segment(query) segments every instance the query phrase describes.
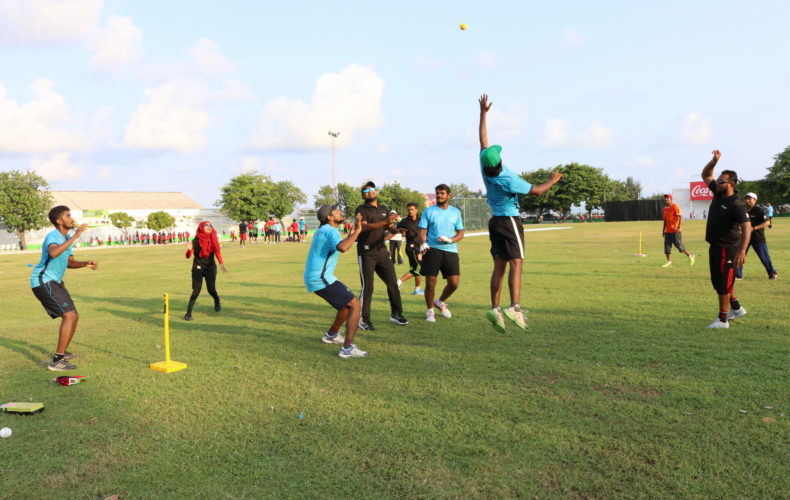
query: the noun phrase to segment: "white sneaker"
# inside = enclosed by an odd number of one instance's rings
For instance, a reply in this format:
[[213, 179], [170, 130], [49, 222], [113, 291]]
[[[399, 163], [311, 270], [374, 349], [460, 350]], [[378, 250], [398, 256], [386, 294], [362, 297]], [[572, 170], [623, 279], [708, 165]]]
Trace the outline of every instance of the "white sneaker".
[[513, 306], [503, 309], [503, 313], [509, 320], [513, 321], [516, 325], [525, 330], [528, 329], [523, 313], [523, 311], [516, 311]]
[[345, 339], [341, 336], [339, 332], [333, 336], [326, 331], [323, 334], [321, 341], [326, 344], [343, 344]]
[[368, 356], [368, 353], [359, 349], [352, 343], [348, 348], [342, 347], [339, 349], [338, 357], [345, 359], [351, 358], [355, 358], [364, 357]]
[[717, 319], [712, 322], [712, 323], [708, 325], [708, 328], [728, 328], [730, 327], [729, 322], [721, 322], [717, 317]]
[[452, 318], [452, 314], [448, 308], [447, 307], [445, 303], [435, 299], [434, 306], [437, 308], [441, 310], [441, 315], [446, 318]]
[[740, 307], [739, 309], [735, 310], [731, 309], [729, 310], [727, 315], [727, 319], [730, 320], [744, 316], [747, 312], [744, 307]]
[[433, 310], [434, 309], [428, 309], [425, 314], [425, 319], [427, 322], [436, 323], [435, 314]]

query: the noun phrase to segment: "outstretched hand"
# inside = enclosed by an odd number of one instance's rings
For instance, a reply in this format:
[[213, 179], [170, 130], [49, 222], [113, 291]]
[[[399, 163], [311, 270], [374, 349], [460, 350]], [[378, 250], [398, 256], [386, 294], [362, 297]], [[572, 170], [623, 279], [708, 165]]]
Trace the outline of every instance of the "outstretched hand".
[[223, 264], [220, 265], [221, 269], [224, 273], [227, 273], [228, 272], [226, 267], [223, 262]]
[[713, 150], [712, 155], [713, 153], [713, 160], [717, 162], [720, 158], [722, 154], [720, 150]]
[[87, 262], [87, 267], [88, 267], [93, 270], [96, 270], [98, 266], [98, 262], [94, 260], [91, 260]]
[[487, 113], [490, 109], [493, 103], [489, 103], [487, 94], [482, 94], [479, 99], [480, 109], [481, 113]]
[[362, 228], [362, 215], [361, 213], [357, 213], [355, 217], [354, 230], [356, 232], [360, 232]]
[[555, 171], [552, 171], [550, 175], [550, 182], [555, 183], [559, 181], [563, 176], [563, 174], [559, 172]]

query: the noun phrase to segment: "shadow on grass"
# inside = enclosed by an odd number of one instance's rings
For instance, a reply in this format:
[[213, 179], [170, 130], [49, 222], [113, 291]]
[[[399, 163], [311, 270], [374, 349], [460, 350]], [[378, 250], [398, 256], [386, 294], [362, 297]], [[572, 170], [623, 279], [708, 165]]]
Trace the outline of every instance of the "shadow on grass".
[[40, 365], [42, 358], [34, 353], [40, 353], [46, 358], [48, 358], [51, 352], [37, 345], [23, 341], [4, 337], [0, 337], [0, 347], [2, 347], [20, 354], [32, 361], [34, 361], [36, 365]]

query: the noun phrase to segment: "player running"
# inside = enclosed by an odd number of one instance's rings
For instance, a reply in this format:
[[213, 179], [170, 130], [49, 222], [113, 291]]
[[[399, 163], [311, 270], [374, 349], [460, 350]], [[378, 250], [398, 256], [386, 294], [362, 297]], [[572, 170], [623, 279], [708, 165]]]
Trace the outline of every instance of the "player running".
[[47, 313], [54, 319], [60, 317], [61, 321], [57, 346], [51, 361], [47, 366], [48, 370], [57, 371], [75, 370], [77, 366], [68, 362], [77, 357], [67, 350], [76, 330], [79, 317], [72, 299], [62, 280], [67, 269], [86, 267], [96, 270], [99, 262], [93, 260], [85, 261], [77, 261], [73, 256], [71, 247], [88, 228], [88, 224], [81, 224], [73, 235], [67, 238], [69, 230], [74, 229], [75, 223], [67, 206], [61, 205], [51, 209], [47, 217], [56, 228], [46, 236], [42, 245], [42, 255], [39, 263], [34, 267], [30, 279], [32, 292], [41, 303]]
[[[532, 185], [504, 166], [500, 155], [502, 147], [498, 145], [489, 146], [487, 134], [486, 114], [492, 108], [486, 93], [479, 98], [480, 112], [479, 131], [481, 172], [487, 192], [488, 203], [492, 210], [493, 216], [489, 222], [489, 235], [494, 266], [490, 285], [491, 309], [485, 314], [497, 332], [505, 332], [505, 326], [502, 314], [523, 329], [528, 328], [520, 306], [521, 277], [524, 255], [524, 247], [523, 226], [519, 218], [518, 194], [542, 195], [561, 179], [562, 173], [552, 172], [548, 181], [538, 185]], [[500, 307], [500, 297], [504, 275], [509, 263], [510, 268], [508, 278], [511, 305], [503, 311]]]
[[[338, 228], [344, 219], [338, 205], [322, 205], [317, 212], [320, 227], [314, 234], [307, 259], [304, 274], [304, 281], [308, 292], [313, 292], [325, 300], [337, 310], [336, 318], [329, 329], [323, 333], [322, 342], [328, 344], [342, 344], [338, 354], [339, 358], [351, 358], [366, 357], [368, 353], [357, 348], [353, 343], [360, 317], [361, 304], [347, 287], [333, 275], [340, 253], [349, 250], [353, 245], [361, 231], [361, 215], [357, 214], [353, 228], [345, 239], [341, 239]], [[340, 336], [339, 330], [344, 321], [346, 325], [346, 338]]]
[[221, 254], [221, 250], [216, 231], [209, 221], [203, 221], [198, 226], [194, 240], [186, 244], [186, 259], [191, 258], [194, 252], [192, 271], [192, 292], [184, 319], [188, 321], [192, 320], [192, 313], [194, 305], [201, 291], [203, 280], [205, 280], [208, 292], [214, 300], [214, 308], [217, 313], [221, 310], [220, 298], [216, 290], [216, 277], [217, 271], [215, 259], [219, 261], [222, 271], [227, 272]]
[[673, 203], [671, 194], [664, 194], [663, 222], [662, 233], [664, 240], [664, 252], [666, 256], [666, 262], [660, 267], [672, 267], [671, 252], [673, 244], [680, 252], [685, 254], [689, 259], [690, 265], [694, 266], [695, 260], [695, 255], [690, 253], [683, 245], [681, 235], [682, 213], [680, 208], [677, 204]]

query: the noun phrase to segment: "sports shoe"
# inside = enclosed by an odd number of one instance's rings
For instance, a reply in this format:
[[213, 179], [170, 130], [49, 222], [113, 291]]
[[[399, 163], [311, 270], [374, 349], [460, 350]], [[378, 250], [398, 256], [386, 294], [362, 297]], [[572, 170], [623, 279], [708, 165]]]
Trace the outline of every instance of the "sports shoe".
[[214, 308], [215, 312], [220, 312], [221, 310], [221, 304], [218, 300], [217, 302], [215, 302]]
[[528, 328], [522, 310], [516, 311], [514, 307], [512, 306], [503, 310], [504, 315], [510, 320], [517, 324], [521, 328], [525, 330]]
[[737, 275], [734, 279], [734, 280], [741, 281], [744, 279], [741, 277], [737, 277]]
[[425, 291], [423, 289], [419, 288], [420, 289], [415, 289], [412, 294], [415, 295], [424, 295], [425, 293]]
[[487, 319], [492, 323], [494, 330], [500, 333], [505, 333], [505, 324], [502, 315], [501, 310], [495, 308], [495, 309], [488, 310], [485, 314]]
[[76, 359], [78, 356], [68, 351], [65, 351], [63, 359], [70, 360]]
[[667, 262], [660, 266], [660, 267], [665, 268], [673, 266], [671, 261], [667, 261]]
[[775, 280], [778, 279], [778, 273], [774, 272], [769, 275], [769, 279], [771, 280]]
[[695, 263], [696, 256], [693, 254], [692, 253], [689, 257], [690, 264], [692, 267]]
[[712, 323], [708, 325], [708, 328], [728, 328], [730, 327], [729, 322], [721, 322], [717, 317], [717, 319], [712, 322]]
[[730, 320], [744, 316], [747, 312], [744, 307], [740, 307], [740, 308], [736, 310], [730, 309], [727, 314], [727, 319]]
[[187, 313], [184, 317], [184, 320], [189, 321], [191, 321], [193, 319], [191, 314]]
[[332, 335], [326, 330], [323, 334], [321, 341], [326, 344], [340, 344], [344, 343], [345, 339], [339, 333]]
[[374, 331], [376, 330], [372, 323], [373, 322], [365, 322], [364, 320], [360, 319], [358, 325], [359, 328], [366, 331]]
[[359, 349], [353, 344], [348, 347], [341, 347], [339, 350], [338, 357], [343, 359], [364, 357], [368, 356], [368, 353]]
[[77, 366], [68, 362], [65, 358], [63, 358], [56, 362], [51, 362], [47, 364], [47, 368], [52, 371], [62, 371], [73, 370], [77, 369]]
[[434, 306], [437, 308], [441, 310], [441, 315], [446, 318], [452, 318], [452, 314], [448, 308], [447, 309], [446, 303], [440, 301], [435, 299]]
[[405, 326], [409, 323], [407, 319], [405, 319], [401, 313], [396, 313], [398, 314], [392, 314], [389, 320], [401, 326]]
[[425, 320], [428, 322], [435, 323], [436, 321], [435, 314], [433, 310], [434, 309], [428, 309], [425, 314]]

